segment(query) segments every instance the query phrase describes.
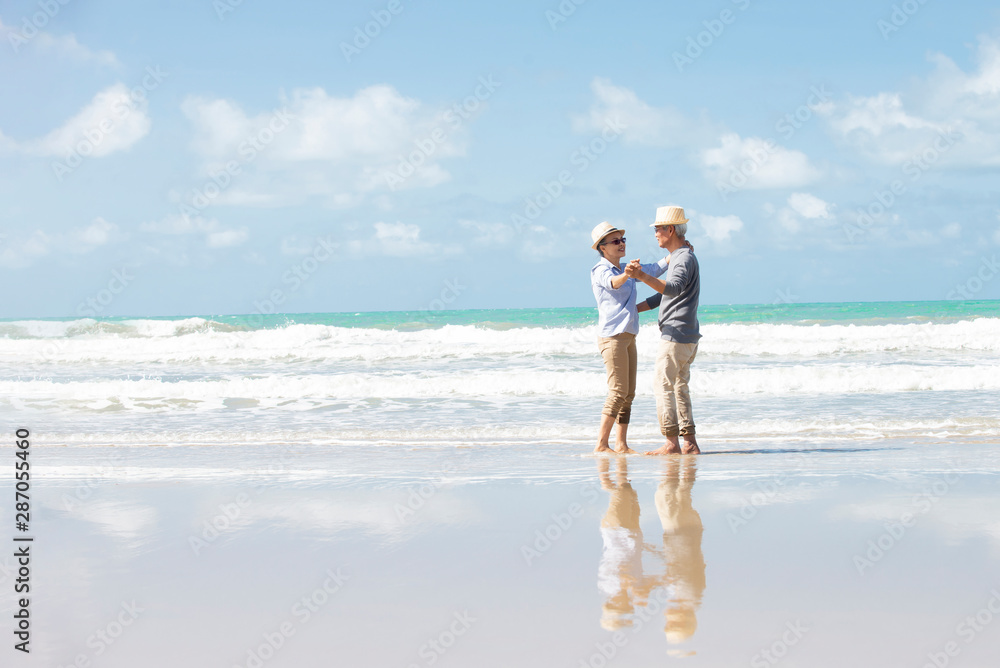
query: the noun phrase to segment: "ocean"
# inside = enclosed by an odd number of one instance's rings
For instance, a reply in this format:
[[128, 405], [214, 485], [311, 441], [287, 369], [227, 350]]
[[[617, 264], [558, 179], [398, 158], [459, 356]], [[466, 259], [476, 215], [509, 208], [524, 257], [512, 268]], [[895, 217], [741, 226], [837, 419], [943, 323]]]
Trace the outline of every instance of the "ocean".
[[[0, 408], [7, 423], [31, 427], [40, 445], [157, 446], [279, 444], [378, 447], [545, 445], [590, 451], [606, 390], [603, 364], [596, 349], [595, 308], [562, 308], [232, 316], [17, 320], [0, 321]], [[690, 381], [702, 449], [774, 448], [803, 438], [833, 446], [901, 439], [914, 443], [995, 442], [1000, 431], [1000, 304], [996, 301], [917, 302], [706, 306], [700, 312], [703, 336]], [[639, 372], [630, 441], [640, 446], [660, 444], [651, 386], [658, 334], [653, 315], [644, 313], [638, 342]]]

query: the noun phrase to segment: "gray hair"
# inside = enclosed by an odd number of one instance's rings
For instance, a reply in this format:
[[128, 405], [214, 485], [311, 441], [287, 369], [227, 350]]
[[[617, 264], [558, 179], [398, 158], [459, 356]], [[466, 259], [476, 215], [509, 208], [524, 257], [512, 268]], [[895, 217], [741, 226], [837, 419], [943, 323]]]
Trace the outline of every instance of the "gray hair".
[[676, 235], [681, 238], [685, 238], [688, 227], [687, 223], [682, 223], [684, 224], [679, 224], [673, 225]]

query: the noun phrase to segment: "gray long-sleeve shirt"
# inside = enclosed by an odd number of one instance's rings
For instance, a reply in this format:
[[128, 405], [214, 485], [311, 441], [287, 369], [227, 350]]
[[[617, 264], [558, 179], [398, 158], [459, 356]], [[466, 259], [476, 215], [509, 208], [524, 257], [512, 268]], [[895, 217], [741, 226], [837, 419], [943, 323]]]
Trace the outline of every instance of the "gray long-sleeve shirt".
[[669, 266], [666, 274], [663, 278], [665, 285], [658, 318], [658, 322], [662, 339], [682, 343], [697, 343], [701, 336], [697, 315], [700, 293], [700, 276], [698, 260], [687, 246], [675, 250], [671, 253]]

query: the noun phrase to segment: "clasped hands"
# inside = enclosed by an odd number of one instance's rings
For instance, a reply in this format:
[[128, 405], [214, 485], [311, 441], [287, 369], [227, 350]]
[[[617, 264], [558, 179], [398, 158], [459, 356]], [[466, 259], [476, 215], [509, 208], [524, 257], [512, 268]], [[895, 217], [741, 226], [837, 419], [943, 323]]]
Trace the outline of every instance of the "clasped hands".
[[[638, 278], [644, 274], [641, 268], [641, 264], [639, 259], [634, 259], [625, 266], [624, 273], [631, 278]], [[689, 241], [685, 241], [685, 245], [692, 251], [694, 250], [693, 246]]]

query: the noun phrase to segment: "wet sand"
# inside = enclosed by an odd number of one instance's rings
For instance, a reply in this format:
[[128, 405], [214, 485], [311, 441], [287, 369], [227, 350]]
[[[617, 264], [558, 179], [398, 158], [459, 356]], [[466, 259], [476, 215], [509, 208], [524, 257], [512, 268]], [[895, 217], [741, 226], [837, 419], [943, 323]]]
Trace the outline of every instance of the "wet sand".
[[[934, 444], [878, 441], [853, 443], [707, 444], [701, 457], [588, 457], [576, 446], [444, 448], [215, 447], [135, 448], [36, 447], [32, 651], [18, 666], [177, 666], [659, 666], [675, 660], [693, 666], [994, 665], [1000, 648], [1000, 453], [992, 443]], [[0, 608], [7, 619], [13, 608], [11, 556], [0, 558]], [[2, 522], [12, 527], [12, 509], [5, 503]], [[12, 484], [4, 480], [0, 493], [12, 498]]]

